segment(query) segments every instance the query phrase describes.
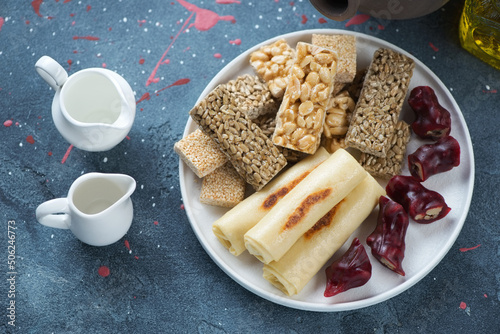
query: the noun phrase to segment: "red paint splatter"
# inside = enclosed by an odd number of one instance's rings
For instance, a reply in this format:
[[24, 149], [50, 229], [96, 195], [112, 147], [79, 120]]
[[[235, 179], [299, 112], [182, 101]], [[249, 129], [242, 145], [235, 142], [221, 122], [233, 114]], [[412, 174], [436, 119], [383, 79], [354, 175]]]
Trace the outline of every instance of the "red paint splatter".
[[1, 30], [3, 25], [5, 21], [3, 17], [0, 17], [0, 32]]
[[134, 257], [137, 261], [139, 258], [138, 256], [134, 256]]
[[105, 68], [107, 67], [107, 64], [106, 63], [102, 63], [102, 67]]
[[28, 135], [26, 138], [26, 141], [31, 144], [34, 144], [35, 142], [35, 141], [32, 135]]
[[48, 156], [52, 156], [53, 155], [52, 151], [49, 151], [48, 154]]
[[131, 251], [130, 245], [128, 240], [125, 240], [124, 243], [125, 247], [130, 251]]
[[241, 4], [241, 2], [237, 0], [216, 0], [216, 4]]
[[230, 40], [229, 43], [233, 45], [241, 45], [241, 39], [238, 39], [234, 40]]
[[467, 306], [465, 302], [461, 301], [463, 302], [460, 302], [460, 306], [459, 304], [460, 309], [465, 310]]
[[183, 0], [178, 0], [176, 1], [189, 11], [196, 14], [195, 22], [188, 27], [194, 26], [197, 29], [201, 31], [205, 31], [210, 29], [216, 25], [220, 21], [230, 21], [234, 22], [235, 20], [234, 16], [220, 16], [216, 13], [212, 11], [206, 9], [200, 8]]
[[63, 4], [64, 3], [68, 3], [73, 0], [64, 0]]
[[433, 49], [433, 51], [437, 52], [440, 50], [431, 42], [429, 42], [429, 46]]
[[380, 30], [385, 30], [385, 26], [384, 26], [380, 24], [378, 26], [379, 31]]
[[291, 6], [294, 6], [295, 4], [296, 3], [292, 1], [288, 4]]
[[[173, 44], [176, 40], [194, 14], [193, 12], [189, 17], [178, 32], [176, 36], [175, 36], [170, 44], [156, 65], [146, 82], [146, 86], [148, 86], [152, 83], [157, 83], [159, 80], [159, 78], [155, 78], [157, 71], [159, 67], [164, 61], [165, 58]], [[141, 101], [143, 100], [139, 100], [139, 102]]]
[[101, 39], [99, 37], [91, 36], [73, 36], [73, 40], [85, 39], [86, 40], [97, 41]]
[[308, 20], [307, 16], [304, 14], [300, 17], [302, 17], [302, 21], [301, 22], [302, 24], [306, 24]]
[[73, 17], [77, 14], [74, 13], [70, 13], [70, 17]]
[[485, 293], [483, 296], [486, 298], [488, 298], [488, 295]]
[[10, 127], [13, 123], [13, 121], [11, 120], [7, 120], [2, 124], [6, 127]]
[[69, 156], [70, 153], [73, 147], [73, 144], [71, 144], [68, 148], [61, 161], [61, 164], [64, 164]]
[[178, 80], [172, 84], [165, 87], [157, 91], [156, 93], [158, 93], [166, 89], [170, 88], [174, 86], [178, 86], [186, 84], [190, 82], [190, 79], [186, 78], [183, 78]]
[[145, 92], [147, 93], [144, 93], [140, 99], [136, 101], [136, 105], [141, 102], [145, 100], [150, 100], [150, 96], [149, 92]]
[[345, 27], [348, 27], [352, 25], [358, 25], [364, 23], [370, 19], [370, 15], [366, 14], [360, 14], [356, 15], [348, 21], [345, 25]]
[[184, 210], [185, 208], [184, 204], [181, 204], [180, 207], [181, 210]]
[[327, 23], [327, 20], [323, 18], [319, 18], [318, 21], [318, 23], [322, 24]]
[[467, 248], [460, 248], [460, 250], [459, 248], [460, 252], [465, 252], [476, 249], [477, 248], [481, 246], [481, 244], [479, 244], [473, 247]]
[[92, 7], [89, 5], [87, 5], [86, 10], [88, 13], [90, 11]]
[[[197, 29], [201, 31], [205, 31], [210, 29], [214, 26], [220, 21], [231, 21], [232, 23], [236, 22], [234, 16], [220, 16], [216, 13], [212, 11], [200, 8], [183, 0], [178, 0], [176, 1], [192, 13], [184, 23], [181, 28], [177, 33], [175, 37], [172, 38], [172, 41], [165, 51], [148, 78], [146, 82], [146, 86], [148, 86], [152, 83], [156, 83], [159, 82], [159, 78], [156, 78], [156, 74], [160, 65], [163, 63], [169, 51], [173, 44], [179, 36], [181, 32], [183, 32], [187, 25], [187, 28], [195, 27]], [[195, 22], [188, 26], [189, 22], [196, 13]]]
[[68, 73], [71, 69], [72, 63], [73, 63], [71, 59], [69, 59], [67, 60], [68, 66], [68, 71], [67, 69]]
[[486, 90], [483, 90], [483, 93], [495, 93], [499, 92], [495, 89], [490, 89]]
[[27, 20], [25, 21], [26, 25], [29, 25], [31, 23], [29, 22], [31, 21]]
[[146, 23], [146, 20], [137, 20], [138, 24], [139, 22], [139, 27], [142, 27], [143, 24]]
[[159, 222], [157, 221], [152, 222], [155, 224], [153, 225], [159, 225]]
[[214, 57], [218, 59], [222, 58], [222, 55], [220, 53], [216, 53], [215, 52]]
[[98, 269], [98, 274], [102, 277], [106, 277], [110, 275], [110, 269], [106, 266], [100, 266]]
[[43, 0], [33, 0], [31, 3], [32, 6], [36, 14], [40, 17], [42, 17], [42, 15], [40, 13], [40, 7], [43, 2]]
[[145, 60], [146, 59], [142, 58], [139, 60], [139, 64], [142, 64], [140, 65], [144, 64]]

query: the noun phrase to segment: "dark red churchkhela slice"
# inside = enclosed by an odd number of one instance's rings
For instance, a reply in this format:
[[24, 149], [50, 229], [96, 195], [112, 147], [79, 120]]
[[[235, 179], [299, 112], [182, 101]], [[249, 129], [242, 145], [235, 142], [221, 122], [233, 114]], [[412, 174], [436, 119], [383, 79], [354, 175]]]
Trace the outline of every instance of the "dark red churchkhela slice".
[[426, 224], [431, 223], [446, 216], [451, 209], [445, 202], [443, 196], [436, 192], [426, 188], [417, 180], [411, 176], [396, 175], [390, 179], [386, 187], [387, 195], [396, 202], [400, 203], [412, 219], [418, 223]]
[[400, 275], [405, 276], [405, 272], [402, 268], [402, 262], [404, 258], [405, 246], [405, 239], [406, 233], [409, 223], [408, 215], [402, 206], [398, 203], [382, 195], [379, 199], [379, 210], [376, 229], [366, 238], [367, 245], [370, 246], [372, 255], [381, 263], [387, 267]]
[[327, 282], [324, 294], [325, 297], [330, 297], [353, 288], [364, 285], [371, 277], [371, 273], [372, 267], [364, 247], [360, 242], [358, 238], [355, 238], [350, 247], [342, 257], [335, 261], [329, 266], [326, 269]]
[[451, 117], [449, 111], [440, 105], [437, 97], [433, 89], [427, 86], [418, 86], [412, 90], [408, 99], [409, 104], [416, 114], [416, 120], [411, 125], [413, 132], [423, 139], [430, 139], [435, 140], [449, 135], [451, 128]]
[[431, 176], [439, 173], [448, 171], [460, 164], [460, 146], [457, 140], [451, 136], [446, 136], [434, 143], [420, 146], [416, 151], [408, 156], [408, 164], [411, 175], [421, 182], [423, 182]]

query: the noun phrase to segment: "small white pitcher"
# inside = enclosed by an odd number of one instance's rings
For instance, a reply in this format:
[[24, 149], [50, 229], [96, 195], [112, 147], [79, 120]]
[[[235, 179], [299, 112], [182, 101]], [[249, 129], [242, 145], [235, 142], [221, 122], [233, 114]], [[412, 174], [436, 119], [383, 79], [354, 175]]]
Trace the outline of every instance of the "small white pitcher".
[[49, 56], [43, 56], [35, 63], [35, 68], [38, 73], [56, 92], [52, 104], [52, 117], [57, 129], [65, 139], [76, 147], [88, 151], [105, 151], [114, 147], [126, 137], [131, 128], [134, 121], [136, 109], [135, 97], [131, 88], [124, 78], [112, 71], [101, 68], [90, 68], [79, 71], [69, 76], [62, 66]]
[[70, 230], [82, 242], [95, 246], [104, 246], [114, 243], [124, 236], [130, 228], [133, 218], [133, 208], [130, 196], [136, 188], [136, 182], [132, 177], [123, 174], [87, 173], [76, 179], [71, 186], [66, 198], [58, 198], [47, 201], [39, 205], [36, 210], [36, 219], [43, 225], [51, 227]]

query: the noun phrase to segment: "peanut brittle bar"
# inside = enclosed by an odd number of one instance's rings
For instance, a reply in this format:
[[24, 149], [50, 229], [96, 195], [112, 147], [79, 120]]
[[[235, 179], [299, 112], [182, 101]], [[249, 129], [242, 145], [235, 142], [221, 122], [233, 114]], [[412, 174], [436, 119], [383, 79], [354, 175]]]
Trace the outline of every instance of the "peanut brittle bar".
[[280, 39], [271, 44], [262, 46], [259, 50], [253, 52], [250, 56], [250, 64], [254, 69], [260, 78], [262, 78], [268, 85], [272, 95], [276, 98], [281, 98], [285, 91], [288, 81], [288, 74], [290, 69], [294, 62], [295, 52], [287, 43], [284, 39]]
[[325, 117], [325, 112], [331, 96], [337, 65], [337, 55], [334, 51], [300, 41], [296, 48], [296, 60], [289, 73], [289, 82], [277, 115], [275, 131], [273, 135], [273, 144], [310, 154], [314, 153], [319, 146]]

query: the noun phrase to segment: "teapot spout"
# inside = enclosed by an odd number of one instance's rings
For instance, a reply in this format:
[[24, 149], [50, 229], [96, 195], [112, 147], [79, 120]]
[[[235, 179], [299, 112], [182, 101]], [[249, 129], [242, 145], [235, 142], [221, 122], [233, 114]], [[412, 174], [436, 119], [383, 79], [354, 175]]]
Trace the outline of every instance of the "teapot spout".
[[343, 21], [352, 18], [356, 13], [358, 9], [360, 4], [360, 0], [310, 0], [310, 3], [323, 15], [333, 20], [338, 21]]

